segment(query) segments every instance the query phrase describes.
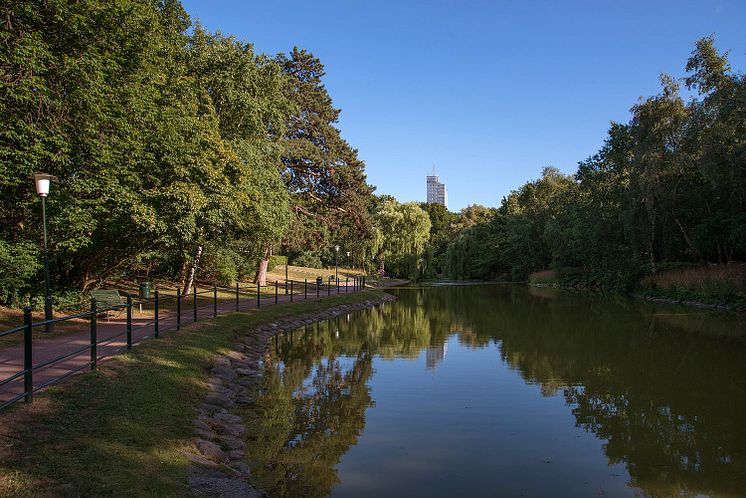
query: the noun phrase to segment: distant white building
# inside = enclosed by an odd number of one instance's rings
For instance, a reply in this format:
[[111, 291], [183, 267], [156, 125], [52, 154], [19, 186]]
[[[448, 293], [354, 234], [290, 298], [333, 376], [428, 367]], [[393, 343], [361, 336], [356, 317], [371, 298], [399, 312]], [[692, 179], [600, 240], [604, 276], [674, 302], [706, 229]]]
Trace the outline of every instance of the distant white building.
[[435, 175], [429, 175], [427, 178], [427, 202], [440, 204], [448, 208], [448, 198], [446, 186], [445, 184], [439, 181], [439, 176]]

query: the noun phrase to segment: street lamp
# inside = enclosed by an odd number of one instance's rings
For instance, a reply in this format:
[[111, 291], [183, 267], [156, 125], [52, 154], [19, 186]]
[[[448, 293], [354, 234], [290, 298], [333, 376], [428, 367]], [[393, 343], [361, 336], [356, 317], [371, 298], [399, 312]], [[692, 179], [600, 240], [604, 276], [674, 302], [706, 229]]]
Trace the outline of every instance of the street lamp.
[[338, 255], [340, 248], [340, 246], [339, 245], [335, 245], [335, 280], [338, 279]]
[[348, 258], [348, 268], [351, 268], [351, 260], [350, 255], [351, 257], [351, 252], [349, 251], [347, 251], [346, 254]]
[[[44, 301], [45, 315], [45, 321], [52, 320], [52, 301], [50, 291], [49, 261], [48, 254], [47, 228], [46, 221], [46, 198], [50, 192], [51, 181], [56, 180], [56, 177], [45, 173], [36, 173], [34, 177], [37, 195], [41, 197], [42, 201], [43, 234], [44, 236], [44, 258], [45, 280], [45, 297]], [[48, 323], [45, 328], [47, 332], [51, 332], [52, 326]]]

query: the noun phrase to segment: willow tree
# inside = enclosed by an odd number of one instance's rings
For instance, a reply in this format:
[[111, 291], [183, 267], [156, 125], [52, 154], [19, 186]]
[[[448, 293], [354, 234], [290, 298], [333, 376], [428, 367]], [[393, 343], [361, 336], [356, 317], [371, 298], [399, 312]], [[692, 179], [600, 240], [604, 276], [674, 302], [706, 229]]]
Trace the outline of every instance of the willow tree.
[[[379, 263], [379, 275], [386, 275], [385, 260], [389, 258], [400, 263], [399, 273], [410, 278], [417, 278], [422, 263], [421, 256], [430, 236], [431, 223], [428, 214], [417, 203], [413, 202], [403, 204], [390, 197], [383, 197], [379, 201], [373, 215], [374, 235], [372, 249]], [[401, 271], [403, 266], [408, 267]]]

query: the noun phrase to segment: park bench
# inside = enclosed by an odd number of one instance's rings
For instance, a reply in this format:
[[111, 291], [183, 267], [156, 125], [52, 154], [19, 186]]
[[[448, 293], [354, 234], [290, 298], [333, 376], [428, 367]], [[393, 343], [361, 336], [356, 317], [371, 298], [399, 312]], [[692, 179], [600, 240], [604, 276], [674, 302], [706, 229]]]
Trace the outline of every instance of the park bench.
[[118, 317], [125, 308], [120, 308], [117, 310], [110, 310], [108, 308], [124, 304], [123, 299], [118, 290], [114, 289], [99, 289], [91, 292], [91, 297], [97, 301], [97, 308], [102, 309], [106, 308], [103, 312], [109, 320], [109, 311], [116, 311]]

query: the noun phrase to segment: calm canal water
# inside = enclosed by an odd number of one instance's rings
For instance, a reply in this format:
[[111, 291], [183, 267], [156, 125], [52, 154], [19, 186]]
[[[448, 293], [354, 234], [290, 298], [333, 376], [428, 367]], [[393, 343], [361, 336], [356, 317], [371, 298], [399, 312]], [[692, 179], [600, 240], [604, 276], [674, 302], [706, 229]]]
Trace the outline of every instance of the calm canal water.
[[657, 496], [746, 496], [746, 316], [572, 294], [568, 292], [501, 285], [410, 287], [393, 291], [400, 300], [378, 308], [278, 336], [264, 365], [265, 376], [250, 432], [254, 474], [272, 497], [509, 496]]

